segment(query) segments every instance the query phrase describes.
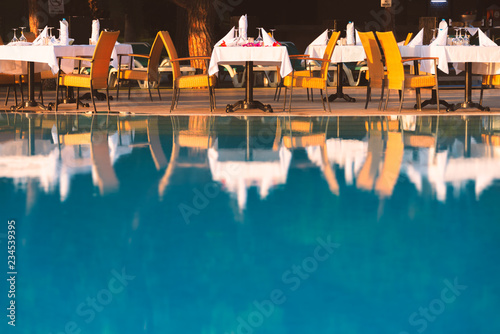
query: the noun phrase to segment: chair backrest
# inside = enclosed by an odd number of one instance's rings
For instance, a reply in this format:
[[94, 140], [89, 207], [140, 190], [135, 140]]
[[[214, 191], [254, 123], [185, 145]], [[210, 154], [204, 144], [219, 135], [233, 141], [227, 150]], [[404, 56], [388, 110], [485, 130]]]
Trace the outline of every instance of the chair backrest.
[[159, 31], [156, 36], [150, 51], [148, 63], [148, 68], [147, 68], [149, 80], [154, 81], [158, 80], [158, 73], [159, 73], [158, 69], [160, 61], [161, 55], [162, 49], [163, 51], [164, 44], [163, 40], [161, 36], [162, 31]]
[[177, 78], [181, 76], [180, 66], [179, 62], [175, 61], [172, 61], [173, 60], [178, 58], [177, 52], [174, 45], [172, 40], [168, 31], [160, 31], [159, 33], [162, 39], [168, 54], [171, 61], [173, 78], [174, 83], [176, 79]]
[[404, 40], [404, 45], [408, 45], [408, 44], [412, 38], [413, 34], [411, 31], [410, 33], [408, 33], [405, 42]]
[[382, 48], [385, 59], [385, 63], [387, 68], [387, 73], [388, 85], [389, 89], [401, 89], [403, 86], [405, 75], [400, 51], [393, 33], [392, 31], [388, 32], [376, 32], [376, 35], [379, 41]]
[[384, 67], [382, 59], [382, 55], [377, 41], [373, 32], [360, 32], [358, 33], [366, 55], [368, 70], [368, 74], [371, 86], [381, 86], [384, 75]]
[[336, 45], [340, 35], [340, 32], [333, 32], [330, 38], [324, 53], [323, 59], [328, 60], [328, 62], [323, 62], [321, 66], [321, 77], [326, 80], [328, 73], [329, 65], [330, 65], [329, 61], [330, 61], [334, 51], [334, 49]]
[[90, 76], [94, 83], [94, 88], [102, 87], [106, 87], [107, 83], [109, 67], [111, 59], [111, 55], [120, 32], [121, 31], [110, 32], [102, 31], [99, 38], [93, 54]]

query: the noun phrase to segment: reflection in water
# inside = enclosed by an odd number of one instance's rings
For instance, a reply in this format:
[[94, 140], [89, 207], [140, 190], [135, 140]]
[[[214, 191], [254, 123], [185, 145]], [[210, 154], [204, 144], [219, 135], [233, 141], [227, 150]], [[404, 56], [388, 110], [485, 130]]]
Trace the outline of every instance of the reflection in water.
[[[460, 117], [225, 117], [203, 116], [142, 117], [0, 114], [0, 191], [4, 206], [4, 218], [17, 220], [16, 250], [19, 257], [19, 289], [17, 297], [20, 333], [60, 333], [72, 328], [87, 333], [321, 333], [417, 333], [425, 324], [431, 333], [499, 333], [500, 325], [494, 314], [499, 309], [500, 271], [495, 261], [500, 255], [500, 229], [497, 206], [500, 174], [500, 117]], [[447, 281], [468, 286], [442, 313], [435, 308]], [[134, 277], [122, 291], [108, 295], [109, 283], [121, 270]], [[420, 308], [433, 309], [437, 321], [429, 321], [419, 313]], [[317, 246], [339, 244], [326, 260], [328, 249]], [[277, 291], [281, 291], [280, 303], [268, 304]], [[97, 310], [87, 304], [89, 298], [98, 300]], [[0, 281], [0, 291], [8, 291], [5, 280]]]
[[[121, 186], [114, 167], [121, 157], [134, 156], [134, 151], [147, 147], [156, 170], [164, 172], [158, 183], [159, 198], [163, 198], [172, 182], [179, 184], [195, 179], [201, 182], [215, 181], [234, 198], [240, 213], [245, 209], [249, 190], [255, 187], [261, 199], [265, 199], [275, 188], [286, 184], [290, 169], [318, 169], [332, 194], [339, 195], [343, 186], [354, 186], [361, 191], [373, 192], [380, 198], [391, 197], [398, 182], [404, 174], [418, 191], [432, 194], [443, 202], [449, 194], [459, 195], [471, 180], [477, 197], [500, 177], [499, 142], [499, 120], [493, 116], [467, 119], [405, 116], [396, 117], [342, 118], [329, 117], [309, 118], [295, 117], [261, 118], [246, 118], [202, 116], [160, 118], [156, 117], [121, 118], [109, 116], [68, 115], [64, 116], [44, 115], [32, 116], [2, 115], [0, 154], [2, 167], [0, 176], [13, 182], [20, 189], [26, 188], [28, 183], [36, 180], [40, 189], [47, 193], [54, 192], [58, 188], [61, 200], [65, 200], [71, 191], [71, 181], [78, 174], [91, 174], [93, 183], [102, 195], [118, 191]], [[340, 175], [345, 183], [339, 186]]]

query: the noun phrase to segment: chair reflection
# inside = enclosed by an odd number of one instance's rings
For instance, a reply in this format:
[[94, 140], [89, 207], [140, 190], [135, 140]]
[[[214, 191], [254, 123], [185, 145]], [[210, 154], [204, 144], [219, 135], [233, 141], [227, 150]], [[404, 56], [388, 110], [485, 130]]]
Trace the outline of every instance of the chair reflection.
[[282, 139], [285, 147], [292, 150], [301, 149], [305, 149], [309, 155], [314, 156], [314, 150], [319, 149], [320, 158], [318, 164], [332, 193], [338, 195], [339, 193], [339, 185], [333, 168], [328, 159], [327, 146], [327, 136], [328, 126], [330, 119], [329, 117], [320, 117], [318, 122], [310, 118], [289, 118], [280, 119], [283, 135]]
[[[158, 188], [160, 199], [162, 199], [165, 192], [172, 180], [172, 176], [177, 169], [182, 168], [199, 168], [208, 169], [208, 149], [213, 145], [215, 134], [213, 130], [213, 126], [215, 118], [211, 116], [191, 116], [184, 118], [177, 116], [171, 116], [172, 124], [173, 140], [171, 157], [166, 170], [159, 184]], [[187, 118], [187, 122], [182, 121]]]

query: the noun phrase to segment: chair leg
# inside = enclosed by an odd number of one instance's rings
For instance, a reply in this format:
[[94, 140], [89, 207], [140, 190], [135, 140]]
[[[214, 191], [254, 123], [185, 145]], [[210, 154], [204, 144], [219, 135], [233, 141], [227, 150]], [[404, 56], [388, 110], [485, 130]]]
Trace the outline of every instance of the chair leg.
[[484, 86], [482, 83], [480, 91], [480, 95], [479, 104], [482, 105], [483, 99], [483, 94]]
[[92, 81], [90, 82], [90, 86], [91, 98], [93, 103], [94, 113], [97, 113], [95, 102], [95, 98], [93, 86]]
[[176, 108], [178, 107], [178, 103], [180, 98], [180, 89], [177, 89], [177, 93], [175, 107]]
[[106, 96], [108, 108], [108, 112], [112, 111], [110, 109], [109, 89], [109, 86], [106, 86]]
[[290, 92], [289, 107], [289, 112], [291, 112], [291, 108], [293, 93], [293, 78], [292, 80], [292, 85], [290, 87]]
[[[323, 90], [320, 90], [320, 94], [323, 107], [323, 108], [326, 113], [326, 107], [325, 102], [323, 96]], [[326, 96], [328, 96], [327, 94]]]
[[44, 103], [43, 98], [43, 79], [40, 83], [40, 88], [39, 97], [43, 106]]
[[209, 109], [211, 113], [213, 111], [213, 107], [212, 96], [211, 88], [209, 85], [208, 89], [209, 99]]
[[76, 92], [76, 108], [78, 111], [80, 102], [79, 97], [79, 87], [77, 87]]
[[383, 98], [385, 86], [385, 79], [382, 80], [381, 95], [379, 101], [378, 110], [380, 111], [382, 107]]
[[[400, 99], [399, 109], [399, 113], [401, 113], [404, 97], [404, 86], [403, 89], [399, 91]], [[418, 99], [417, 100], [418, 102]], [[419, 109], [420, 111], [420, 108]]]
[[439, 95], [439, 90], [437, 84], [436, 87], [436, 92], [437, 106], [437, 110], [439, 114], [440, 111]]
[[283, 113], [286, 109], [286, 105], [287, 95], [288, 87], [285, 86], [284, 95], [284, 100], [283, 109]]
[[[5, 102], [5, 106], [7, 105], [10, 93], [10, 86], [8, 86], [7, 89], [6, 97]], [[14, 88], [15, 90], [15, 85]]]
[[60, 88], [59, 85], [59, 74], [58, 77], [55, 79], [57, 80], [56, 83], [56, 96], [55, 105], [55, 109], [56, 113], [58, 111], [58, 107], [59, 103], [58, 104], [59, 88]]
[[117, 79], [117, 86], [116, 97], [117, 102], [119, 98], [120, 79], [119, 76], [120, 76], [118, 72]]
[[171, 113], [174, 108], [175, 106], [177, 91], [176, 93], [177, 88], [174, 87], [172, 95], [172, 99], [170, 111]]
[[158, 80], [157, 87], [157, 94], [158, 92], [159, 100], [161, 101], [160, 86], [160, 80]]
[[384, 110], [387, 110], [389, 99], [390, 91], [389, 87], [387, 91], [386, 101], [385, 103]]
[[330, 100], [329, 102], [328, 95], [329, 97], [328, 92], [328, 90], [327, 85], [328, 87], [328, 83], [329, 82], [325, 81], [325, 93], [326, 99], [323, 99], [323, 96], [322, 99], [322, 100], [326, 100], [328, 107], [328, 112], [331, 113]]
[[148, 91], [150, 99], [150, 101], [153, 101], [150, 87], [151, 86], [151, 82], [149, 81], [145, 81], [146, 84], [147, 82], [148, 87]]
[[132, 82], [131, 80], [127, 80], [128, 82], [128, 98], [130, 101], [131, 89], [131, 82]]
[[274, 97], [274, 101], [279, 101], [281, 90], [281, 83], [282, 85], [281, 79], [277, 86], [275, 92]]
[[369, 84], [367, 87], [366, 99], [365, 108], [363, 109], [367, 109], [369, 101], [371, 97], [371, 87]]

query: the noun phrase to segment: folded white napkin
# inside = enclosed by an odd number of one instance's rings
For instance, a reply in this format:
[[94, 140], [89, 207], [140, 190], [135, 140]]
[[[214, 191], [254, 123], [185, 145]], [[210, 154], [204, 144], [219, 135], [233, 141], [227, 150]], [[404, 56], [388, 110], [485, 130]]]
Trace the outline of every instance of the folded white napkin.
[[355, 35], [356, 43], [354, 44], [358, 45], [362, 45], [361, 38], [360, 40], [359, 34], [357, 29], [355, 29]]
[[328, 37], [328, 29], [327, 29], [317, 37], [314, 41], [309, 44], [311, 45], [327, 45], [328, 43], [329, 38]]
[[99, 20], [97, 19], [92, 21], [92, 26], [91, 39], [94, 44], [97, 43], [98, 39], [99, 39], [100, 27]]
[[69, 45], [69, 31], [68, 22], [64, 19], [60, 21], [60, 35], [59, 37], [60, 45]]
[[346, 35], [347, 45], [354, 45], [355, 43], [355, 33], [354, 24], [353, 22], [349, 22], [347, 25], [346, 30]]
[[[448, 31], [447, 24], [444, 20], [445, 25], [446, 23], [446, 28], [444, 29], [439, 28], [438, 34], [436, 38], [430, 45], [433, 46], [445, 46], [447, 45]], [[441, 27], [441, 22], [440, 25]]]
[[248, 26], [247, 15], [245, 14], [246, 15], [242, 15], [239, 20], [239, 32], [240, 36], [239, 37], [244, 39], [245, 41], [248, 39], [247, 36], [247, 30]]
[[414, 46], [423, 45], [423, 39], [424, 29], [422, 28], [417, 34], [407, 45], [408, 46]]
[[276, 41], [264, 30], [266, 29], [261, 28], [261, 30], [264, 46], [273, 46]]
[[482, 32], [479, 28], [478, 32], [479, 34], [479, 45], [482, 46], [496, 46], [498, 45]]
[[225, 42], [227, 46], [234, 44], [235, 40], [234, 31], [235, 33], [235, 27], [233, 26], [227, 34], [220, 40], [216, 43], [216, 46], [220, 46], [223, 42]]
[[480, 28], [469, 27], [464, 28], [468, 31], [466, 32], [469, 32], [470, 35], [473, 36], [476, 34], [479, 29]]
[[46, 25], [45, 28], [43, 30], [37, 37], [33, 42], [33, 45], [43, 45], [44, 43], [44, 37], [45, 39], [48, 35], [48, 28]]

